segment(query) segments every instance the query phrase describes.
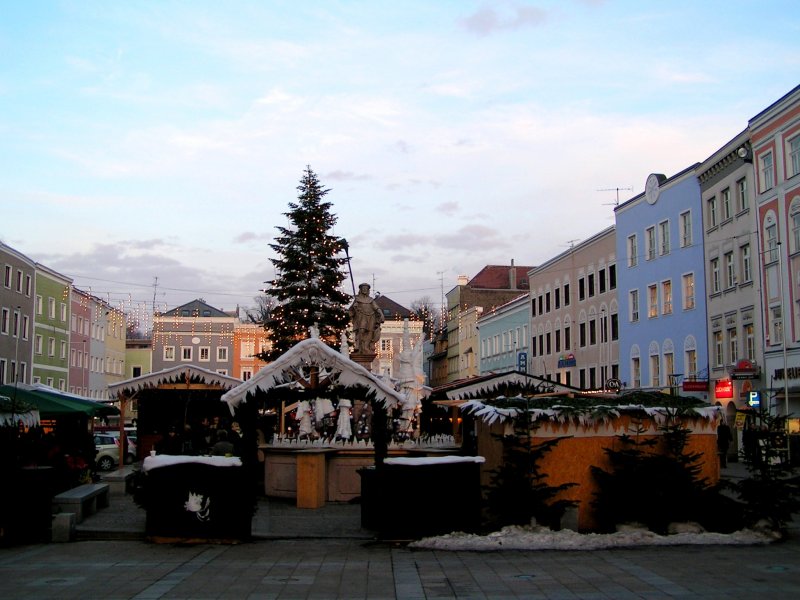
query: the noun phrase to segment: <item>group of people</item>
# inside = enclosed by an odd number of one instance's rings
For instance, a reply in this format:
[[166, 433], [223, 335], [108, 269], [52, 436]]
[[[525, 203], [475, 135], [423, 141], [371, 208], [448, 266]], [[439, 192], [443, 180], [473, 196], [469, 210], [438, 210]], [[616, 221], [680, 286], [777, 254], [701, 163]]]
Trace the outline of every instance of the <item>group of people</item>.
[[159, 454], [178, 455], [240, 456], [242, 448], [242, 433], [238, 423], [234, 421], [230, 425], [230, 430], [226, 429], [218, 417], [204, 418], [193, 428], [187, 422], [182, 429], [173, 425], [156, 445], [155, 449]]

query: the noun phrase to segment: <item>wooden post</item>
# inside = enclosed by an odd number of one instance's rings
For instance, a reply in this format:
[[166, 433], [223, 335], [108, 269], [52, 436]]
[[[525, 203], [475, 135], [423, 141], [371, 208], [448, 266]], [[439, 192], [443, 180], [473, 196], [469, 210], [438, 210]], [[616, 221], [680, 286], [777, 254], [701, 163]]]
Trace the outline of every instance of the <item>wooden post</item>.
[[325, 506], [326, 494], [326, 457], [325, 452], [312, 451], [301, 451], [297, 453], [297, 464], [296, 468], [297, 478], [297, 495], [296, 506], [300, 508], [317, 509]]

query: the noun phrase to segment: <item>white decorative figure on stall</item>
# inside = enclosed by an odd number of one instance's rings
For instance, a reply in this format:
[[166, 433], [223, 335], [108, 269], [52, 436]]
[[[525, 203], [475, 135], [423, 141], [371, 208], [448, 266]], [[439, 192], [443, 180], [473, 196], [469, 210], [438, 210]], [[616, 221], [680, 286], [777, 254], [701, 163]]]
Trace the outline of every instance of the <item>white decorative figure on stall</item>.
[[301, 439], [312, 437], [313, 433], [313, 429], [311, 419], [311, 407], [308, 401], [303, 400], [298, 403], [297, 412], [296, 416], [299, 422], [299, 427], [298, 438]]
[[197, 519], [204, 522], [210, 520], [210, 505], [211, 499], [200, 494], [189, 492], [188, 500], [184, 503], [184, 507], [187, 512], [194, 512]]
[[314, 401], [314, 406], [315, 428], [317, 432], [322, 433], [324, 428], [324, 421], [325, 417], [336, 411], [330, 399], [326, 398], [316, 398]]
[[352, 407], [352, 402], [348, 399], [341, 399], [339, 402], [339, 413], [337, 422], [336, 439], [348, 440], [353, 436], [352, 432], [350, 408]]
[[408, 319], [404, 322], [403, 337], [403, 348], [399, 355], [398, 386], [400, 391], [404, 393], [405, 399], [400, 403], [401, 412], [399, 423], [399, 432], [411, 436], [415, 433], [414, 426], [415, 416], [421, 406], [422, 388], [424, 381], [424, 373], [421, 380], [417, 374], [422, 370], [417, 368], [417, 363], [421, 363], [423, 342], [418, 341], [416, 347], [411, 347]]

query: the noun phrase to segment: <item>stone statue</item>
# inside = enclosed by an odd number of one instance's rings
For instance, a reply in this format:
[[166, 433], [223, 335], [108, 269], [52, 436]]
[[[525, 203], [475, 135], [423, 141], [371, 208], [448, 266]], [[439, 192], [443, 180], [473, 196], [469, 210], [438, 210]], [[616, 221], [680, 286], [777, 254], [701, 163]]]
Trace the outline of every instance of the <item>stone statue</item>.
[[355, 352], [361, 354], [374, 354], [374, 345], [380, 338], [380, 327], [384, 320], [383, 313], [369, 293], [370, 289], [370, 284], [362, 283], [359, 287], [359, 291], [350, 307], [349, 312], [355, 336]]

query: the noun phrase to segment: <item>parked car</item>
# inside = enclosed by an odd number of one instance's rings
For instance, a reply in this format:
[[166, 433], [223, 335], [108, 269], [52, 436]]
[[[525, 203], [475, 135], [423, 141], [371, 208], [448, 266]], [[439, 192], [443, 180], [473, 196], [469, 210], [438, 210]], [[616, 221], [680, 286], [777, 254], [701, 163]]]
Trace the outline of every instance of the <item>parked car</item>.
[[[115, 434], [108, 432], [94, 434], [94, 440], [96, 452], [95, 462], [99, 470], [107, 471], [118, 465], [119, 459], [119, 436], [118, 432]], [[126, 462], [132, 462], [136, 454], [136, 448], [135, 441], [127, 436], [128, 446], [125, 458]]]
[[98, 434], [94, 434], [94, 440], [96, 452], [95, 461], [98, 470], [107, 471], [112, 469], [119, 463], [119, 438], [108, 434]]

